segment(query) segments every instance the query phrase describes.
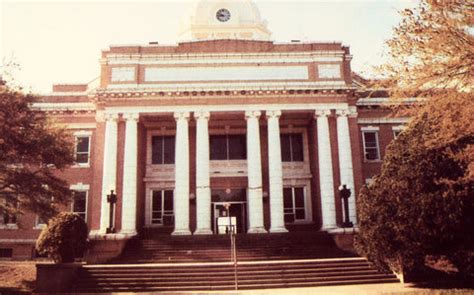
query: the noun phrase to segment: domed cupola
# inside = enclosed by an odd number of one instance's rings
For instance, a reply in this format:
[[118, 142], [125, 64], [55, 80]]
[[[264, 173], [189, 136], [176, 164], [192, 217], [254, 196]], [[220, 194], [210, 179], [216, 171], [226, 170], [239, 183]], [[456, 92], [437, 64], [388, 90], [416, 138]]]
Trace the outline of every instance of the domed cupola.
[[180, 40], [198, 40], [221, 39], [238, 39], [261, 40], [270, 40], [272, 34], [267, 28], [266, 22], [262, 20], [257, 6], [250, 0], [198, 0], [194, 5], [190, 17], [184, 20], [181, 26], [180, 35]]

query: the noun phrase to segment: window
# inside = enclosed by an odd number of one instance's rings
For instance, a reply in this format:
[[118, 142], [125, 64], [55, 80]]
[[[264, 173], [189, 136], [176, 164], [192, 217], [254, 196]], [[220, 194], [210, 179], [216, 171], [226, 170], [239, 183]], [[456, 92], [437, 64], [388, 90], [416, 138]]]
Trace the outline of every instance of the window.
[[152, 192], [152, 203], [151, 222], [152, 224], [165, 225], [174, 225], [174, 219], [173, 190], [157, 190]]
[[76, 163], [79, 164], [89, 164], [90, 141], [90, 136], [76, 136], [76, 147], [75, 151], [76, 157]]
[[175, 164], [175, 136], [152, 136], [152, 164]]
[[303, 150], [303, 137], [301, 133], [297, 134], [280, 134], [281, 143], [281, 147], [282, 161], [285, 162], [300, 162], [304, 161]]
[[[2, 214], [0, 214], [0, 228], [17, 228], [17, 218], [15, 214], [5, 212]], [[4, 200], [4, 204], [12, 210], [15, 210], [17, 206], [15, 201], [8, 201], [8, 202]]]
[[302, 221], [306, 220], [305, 197], [305, 187], [286, 187], [283, 189], [284, 201], [284, 217], [285, 223], [292, 223], [296, 221]]
[[380, 160], [379, 146], [378, 141], [378, 132], [374, 131], [363, 131], [364, 156], [365, 160], [372, 161], [376, 160]]
[[13, 249], [11, 248], [0, 248], [0, 258], [12, 258], [13, 256]]
[[87, 222], [87, 196], [88, 192], [86, 191], [75, 191], [74, 190], [73, 195], [72, 211], [80, 216]]
[[246, 135], [211, 135], [210, 138], [210, 160], [244, 160], [247, 158], [246, 151]]

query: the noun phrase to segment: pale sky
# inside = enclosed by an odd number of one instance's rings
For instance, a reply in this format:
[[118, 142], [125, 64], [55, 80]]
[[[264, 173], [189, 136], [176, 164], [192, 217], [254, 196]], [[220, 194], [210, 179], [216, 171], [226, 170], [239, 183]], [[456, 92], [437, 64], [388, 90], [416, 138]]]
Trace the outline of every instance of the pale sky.
[[[86, 83], [99, 76], [99, 60], [102, 49], [107, 49], [109, 45], [120, 44], [147, 44], [151, 41], [157, 41], [161, 44], [176, 44], [180, 20], [186, 15], [192, 1], [115, 1], [12, 1], [0, 0], [0, 55], [3, 60], [14, 60], [20, 64], [21, 69], [14, 73], [16, 81], [27, 89], [42, 93], [50, 92], [53, 83]], [[400, 0], [396, 1], [380, 0], [375, 1], [363, 0], [330, 1], [308, 0], [303, 1], [279, 0], [254, 0], [260, 10], [262, 18], [266, 20], [275, 42], [289, 42], [294, 39], [309, 41], [340, 41], [350, 46], [353, 56], [352, 67], [355, 72], [367, 73], [372, 66], [382, 62], [384, 42], [391, 37], [393, 27], [398, 24], [400, 17], [397, 11], [417, 4], [416, 0]]]

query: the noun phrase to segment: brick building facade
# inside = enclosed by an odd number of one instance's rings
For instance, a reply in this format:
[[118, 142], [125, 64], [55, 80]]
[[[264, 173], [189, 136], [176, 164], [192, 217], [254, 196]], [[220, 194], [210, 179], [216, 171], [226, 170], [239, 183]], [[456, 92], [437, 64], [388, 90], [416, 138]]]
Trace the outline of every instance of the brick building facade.
[[[91, 239], [127, 239], [147, 230], [157, 230], [163, 234], [186, 235], [219, 234], [218, 217], [226, 215], [225, 204], [229, 203], [238, 233], [270, 234], [290, 231], [302, 226], [315, 231], [340, 232], [344, 215], [338, 190], [344, 184], [350, 189], [349, 216], [356, 227], [355, 193], [379, 171], [386, 147], [402, 128], [408, 118], [393, 118], [383, 104], [387, 97], [369, 97], [364, 81], [352, 73], [350, 49], [340, 43], [294, 42], [281, 44], [270, 41], [270, 33], [252, 2], [200, 1], [183, 32], [183, 38], [191, 39], [171, 46], [157, 44], [113, 46], [102, 52], [100, 77], [91, 83], [82, 85], [54, 85], [52, 93], [33, 106], [47, 113], [76, 137], [76, 164], [61, 173], [75, 192], [74, 202], [65, 209], [81, 213], [89, 226]], [[13, 219], [4, 218], [0, 224], [0, 247], [3, 257], [26, 258], [34, 256], [33, 245], [44, 223], [32, 213]], [[111, 226], [107, 196], [112, 189], [118, 196]], [[112, 225], [116, 233], [106, 233]]]

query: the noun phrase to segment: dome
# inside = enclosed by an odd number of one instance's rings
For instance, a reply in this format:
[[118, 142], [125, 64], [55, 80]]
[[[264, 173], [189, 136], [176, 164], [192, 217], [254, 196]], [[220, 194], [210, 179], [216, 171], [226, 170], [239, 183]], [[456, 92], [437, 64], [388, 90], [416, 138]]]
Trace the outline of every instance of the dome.
[[196, 40], [219, 39], [239, 39], [262, 40], [270, 40], [272, 34], [267, 28], [266, 22], [262, 20], [258, 8], [254, 2], [250, 0], [198, 0], [191, 9], [191, 15], [182, 22], [180, 33], [180, 40]]

